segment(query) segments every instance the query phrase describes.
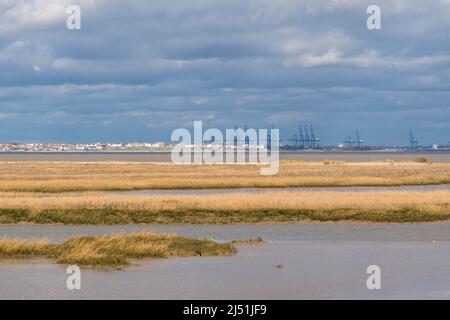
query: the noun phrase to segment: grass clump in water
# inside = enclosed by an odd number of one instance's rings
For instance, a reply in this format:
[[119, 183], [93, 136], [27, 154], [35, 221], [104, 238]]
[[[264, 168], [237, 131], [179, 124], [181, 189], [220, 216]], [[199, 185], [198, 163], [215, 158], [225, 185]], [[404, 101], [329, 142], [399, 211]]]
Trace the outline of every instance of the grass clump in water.
[[14, 258], [35, 257], [45, 257], [62, 264], [69, 264], [97, 268], [120, 268], [130, 264], [130, 259], [160, 258], [173, 257], [230, 255], [236, 252], [235, 247], [229, 243], [222, 244], [207, 240], [190, 239], [173, 235], [161, 235], [144, 232], [125, 235], [119, 234], [98, 237], [90, 236], [71, 238], [60, 244], [52, 244], [47, 241], [37, 241], [29, 242], [17, 239], [10, 239], [4, 238], [0, 240], [0, 257]]

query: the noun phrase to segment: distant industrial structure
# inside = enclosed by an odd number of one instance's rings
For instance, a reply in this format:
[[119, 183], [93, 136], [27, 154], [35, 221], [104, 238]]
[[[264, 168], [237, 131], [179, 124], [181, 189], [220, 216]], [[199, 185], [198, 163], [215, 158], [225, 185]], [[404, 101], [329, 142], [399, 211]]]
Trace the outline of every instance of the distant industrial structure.
[[363, 146], [364, 142], [365, 141], [361, 139], [359, 135], [359, 131], [357, 129], [356, 132], [356, 141], [357, 147], [361, 148]]
[[385, 151], [393, 152], [422, 151], [450, 151], [450, 143], [442, 145], [435, 143], [424, 145], [420, 145], [412, 130], [409, 130], [409, 139], [407, 144], [401, 145], [368, 145], [361, 135], [358, 129], [354, 130], [354, 135], [349, 135], [340, 143], [336, 145], [321, 145], [321, 141], [315, 133], [313, 125], [300, 125], [298, 128], [298, 132], [280, 144], [282, 150], [289, 151], [300, 151], [304, 150], [319, 151]]
[[417, 150], [418, 148], [418, 141], [413, 134], [412, 130], [410, 128], [409, 133], [409, 149], [412, 150]]
[[299, 150], [320, 148], [320, 138], [315, 134], [313, 125], [309, 125], [309, 131], [308, 129], [308, 125], [299, 125], [298, 130], [298, 134], [294, 134], [292, 138], [288, 140], [290, 143], [287, 147], [291, 149]]
[[349, 135], [342, 143], [338, 145], [339, 150], [340, 149], [355, 150], [368, 150], [371, 148], [370, 147], [364, 144], [364, 140], [361, 137], [359, 133], [359, 132], [358, 128], [355, 132], [355, 138]]

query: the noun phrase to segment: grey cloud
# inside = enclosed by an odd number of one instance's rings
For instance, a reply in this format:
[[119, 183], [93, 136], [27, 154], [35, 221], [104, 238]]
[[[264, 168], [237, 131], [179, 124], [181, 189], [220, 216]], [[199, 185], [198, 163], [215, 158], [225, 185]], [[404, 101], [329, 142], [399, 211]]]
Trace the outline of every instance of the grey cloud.
[[126, 2], [117, 0], [84, 0], [74, 1], [82, 7], [82, 31], [70, 31], [65, 28], [65, 8], [70, 1], [48, 0], [2, 0], [0, 7], [0, 140], [10, 139], [35, 140], [111, 140], [168, 139], [171, 130], [197, 119], [206, 121], [208, 125], [226, 127], [235, 125], [268, 126], [274, 124], [280, 127], [285, 138], [294, 132], [299, 122], [316, 124], [325, 143], [336, 143], [356, 127], [364, 128], [371, 143], [404, 142], [405, 129], [412, 127], [422, 130], [423, 139], [431, 143], [436, 139], [444, 143], [450, 140], [450, 125], [446, 124], [449, 117], [450, 43], [447, 35], [450, 25], [450, 3], [444, 0], [424, 1], [377, 0], [382, 9], [382, 30], [368, 31], [365, 25], [367, 7], [372, 2], [363, 0], [277, 0], [223, 1], [191, 0], [181, 2], [132, 0]]

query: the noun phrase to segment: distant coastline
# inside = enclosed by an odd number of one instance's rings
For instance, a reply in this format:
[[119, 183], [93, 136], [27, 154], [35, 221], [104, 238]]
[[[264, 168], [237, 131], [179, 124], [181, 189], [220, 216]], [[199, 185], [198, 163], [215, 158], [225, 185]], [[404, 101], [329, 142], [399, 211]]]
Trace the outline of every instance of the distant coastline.
[[[293, 150], [291, 149], [282, 150], [278, 151], [282, 154], [409, 154], [414, 155], [419, 154], [450, 154], [450, 149], [432, 150], [427, 149], [423, 150], [390, 149], [355, 150], [324, 149]], [[26, 151], [22, 150], [12, 151], [4, 151], [0, 150], [0, 154], [73, 154], [170, 154], [173, 149], [167, 148], [168, 149], [150, 150], [102, 150], [68, 151]]]
[[[0, 162], [52, 161], [63, 162], [154, 162], [168, 163], [171, 162], [171, 154], [170, 150], [146, 151], [144, 151], [49, 151], [29, 152], [17, 151], [0, 152]], [[425, 157], [429, 162], [436, 163], [450, 163], [450, 151], [437, 150], [429, 151], [359, 151], [337, 150], [333, 151], [323, 150], [307, 150], [295, 151], [291, 150], [287, 151], [280, 151], [280, 160], [296, 160], [310, 162], [337, 161], [348, 162], [364, 162], [395, 161], [399, 162], [406, 161], [413, 161], [418, 157]]]

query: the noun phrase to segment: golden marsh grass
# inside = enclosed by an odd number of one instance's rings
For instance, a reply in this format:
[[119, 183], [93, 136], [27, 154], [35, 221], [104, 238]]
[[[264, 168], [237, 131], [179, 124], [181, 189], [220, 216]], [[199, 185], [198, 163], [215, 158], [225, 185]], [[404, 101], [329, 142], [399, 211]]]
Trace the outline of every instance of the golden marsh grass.
[[231, 255], [237, 251], [231, 243], [222, 244], [211, 241], [185, 238], [174, 235], [156, 234], [144, 232], [125, 235], [119, 234], [95, 237], [91, 236], [71, 238], [60, 244], [53, 244], [46, 241], [25, 241], [18, 239], [0, 239], [0, 258], [45, 257], [62, 264], [71, 264], [96, 268], [119, 268], [130, 264], [130, 259], [160, 258], [171, 257], [204, 256]]
[[186, 189], [260, 187], [279, 187], [352, 186], [388, 186], [434, 184], [441, 184], [450, 183], [450, 164], [444, 163], [417, 163], [413, 162], [403, 163], [386, 162], [368, 163], [350, 163], [325, 161], [321, 163], [314, 163], [298, 161], [281, 161], [279, 174], [274, 176], [260, 176], [259, 165], [211, 165], [207, 166], [191, 165], [176, 165], [168, 163], [132, 163], [116, 162], [94, 163], [56, 162], [16, 162], [12, 163], [0, 162], [0, 191], [35, 192], [101, 191], [124, 190], [160, 189]]
[[176, 223], [204, 224], [209, 223], [223, 224], [228, 223], [276, 223], [310, 221], [360, 221], [383, 222], [418, 222], [450, 220], [450, 191], [421, 192], [285, 192], [244, 193], [216, 195], [150, 196], [110, 195], [99, 193], [91, 193], [75, 195], [69, 194], [15, 193], [0, 193], [0, 223], [15, 223], [26, 222], [46, 224], [58, 223], [69, 224], [108, 224], [153, 223], [157, 224]]

